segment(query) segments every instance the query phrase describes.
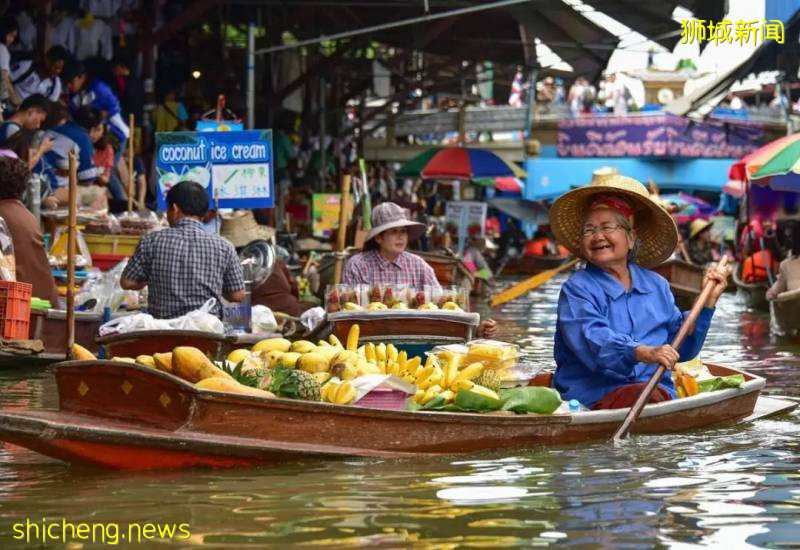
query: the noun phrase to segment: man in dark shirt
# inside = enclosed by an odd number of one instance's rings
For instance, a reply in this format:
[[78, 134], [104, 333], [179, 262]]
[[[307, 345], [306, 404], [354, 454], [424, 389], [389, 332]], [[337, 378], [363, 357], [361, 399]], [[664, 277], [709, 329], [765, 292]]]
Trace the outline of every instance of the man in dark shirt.
[[195, 182], [183, 181], [171, 188], [166, 197], [168, 208], [167, 217], [171, 227], [144, 236], [122, 274], [120, 284], [123, 289], [139, 290], [148, 285], [148, 312], [156, 318], [174, 318], [199, 308], [210, 298], [215, 298], [217, 302], [211, 312], [221, 318], [222, 314], [221, 298], [234, 302], [240, 302], [245, 298], [244, 280], [241, 266], [233, 245], [221, 237], [205, 232], [201, 220], [209, 208], [208, 194], [204, 188]]

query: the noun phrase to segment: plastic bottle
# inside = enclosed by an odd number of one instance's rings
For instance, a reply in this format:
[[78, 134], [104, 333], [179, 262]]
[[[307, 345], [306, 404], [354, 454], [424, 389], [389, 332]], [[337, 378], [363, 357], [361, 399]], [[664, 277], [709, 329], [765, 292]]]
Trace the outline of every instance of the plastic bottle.
[[579, 401], [575, 399], [571, 399], [568, 404], [569, 412], [572, 413], [576, 413], [581, 411], [582, 407]]

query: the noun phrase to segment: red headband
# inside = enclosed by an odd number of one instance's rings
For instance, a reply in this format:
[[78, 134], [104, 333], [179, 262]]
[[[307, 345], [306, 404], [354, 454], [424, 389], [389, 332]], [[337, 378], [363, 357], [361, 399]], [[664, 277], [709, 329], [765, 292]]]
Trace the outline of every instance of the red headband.
[[597, 208], [609, 208], [617, 211], [630, 220], [632, 220], [635, 212], [633, 206], [626, 200], [620, 197], [613, 195], [598, 195], [591, 203], [589, 209], [590, 211]]

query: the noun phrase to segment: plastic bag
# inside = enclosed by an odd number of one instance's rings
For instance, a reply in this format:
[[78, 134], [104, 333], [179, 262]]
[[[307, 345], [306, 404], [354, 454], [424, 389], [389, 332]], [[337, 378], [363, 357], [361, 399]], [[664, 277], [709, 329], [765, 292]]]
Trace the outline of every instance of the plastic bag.
[[224, 334], [224, 326], [221, 320], [210, 312], [216, 303], [215, 298], [210, 298], [203, 306], [180, 317], [169, 319], [155, 319], [151, 315], [143, 313], [116, 318], [102, 325], [99, 329], [99, 335], [104, 335], [149, 330], [190, 330], [221, 334]]
[[255, 333], [272, 333], [278, 331], [278, 323], [271, 309], [261, 304], [252, 306], [251, 318], [252, 330]]
[[16, 281], [15, 264], [15, 259], [13, 241], [11, 234], [4, 220], [0, 216], [0, 279], [7, 281]]
[[308, 331], [312, 331], [325, 321], [326, 317], [326, 311], [321, 307], [313, 307], [302, 314], [300, 318], [301, 323]]
[[140, 212], [127, 212], [121, 213], [118, 217], [122, 234], [137, 235], [143, 235], [157, 229], [161, 228], [159, 219], [153, 211], [148, 210]]
[[[56, 231], [50, 253], [50, 264], [63, 271], [67, 268], [68, 242], [68, 230], [64, 227], [59, 227]], [[76, 231], [76, 249], [75, 266], [77, 270], [81, 270], [91, 267], [91, 256], [90, 251], [81, 231]]]

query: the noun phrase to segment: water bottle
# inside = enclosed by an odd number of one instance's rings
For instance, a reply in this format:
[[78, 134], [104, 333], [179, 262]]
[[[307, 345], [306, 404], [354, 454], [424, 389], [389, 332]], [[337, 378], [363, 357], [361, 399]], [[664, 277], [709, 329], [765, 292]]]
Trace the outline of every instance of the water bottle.
[[242, 266], [244, 278], [245, 296], [239, 305], [239, 322], [242, 330], [247, 333], [252, 332], [252, 308], [251, 299], [254, 268], [254, 263], [252, 259], [243, 261]]
[[575, 399], [571, 399], [568, 403], [569, 412], [572, 413], [576, 413], [581, 411], [582, 407], [579, 401]]

